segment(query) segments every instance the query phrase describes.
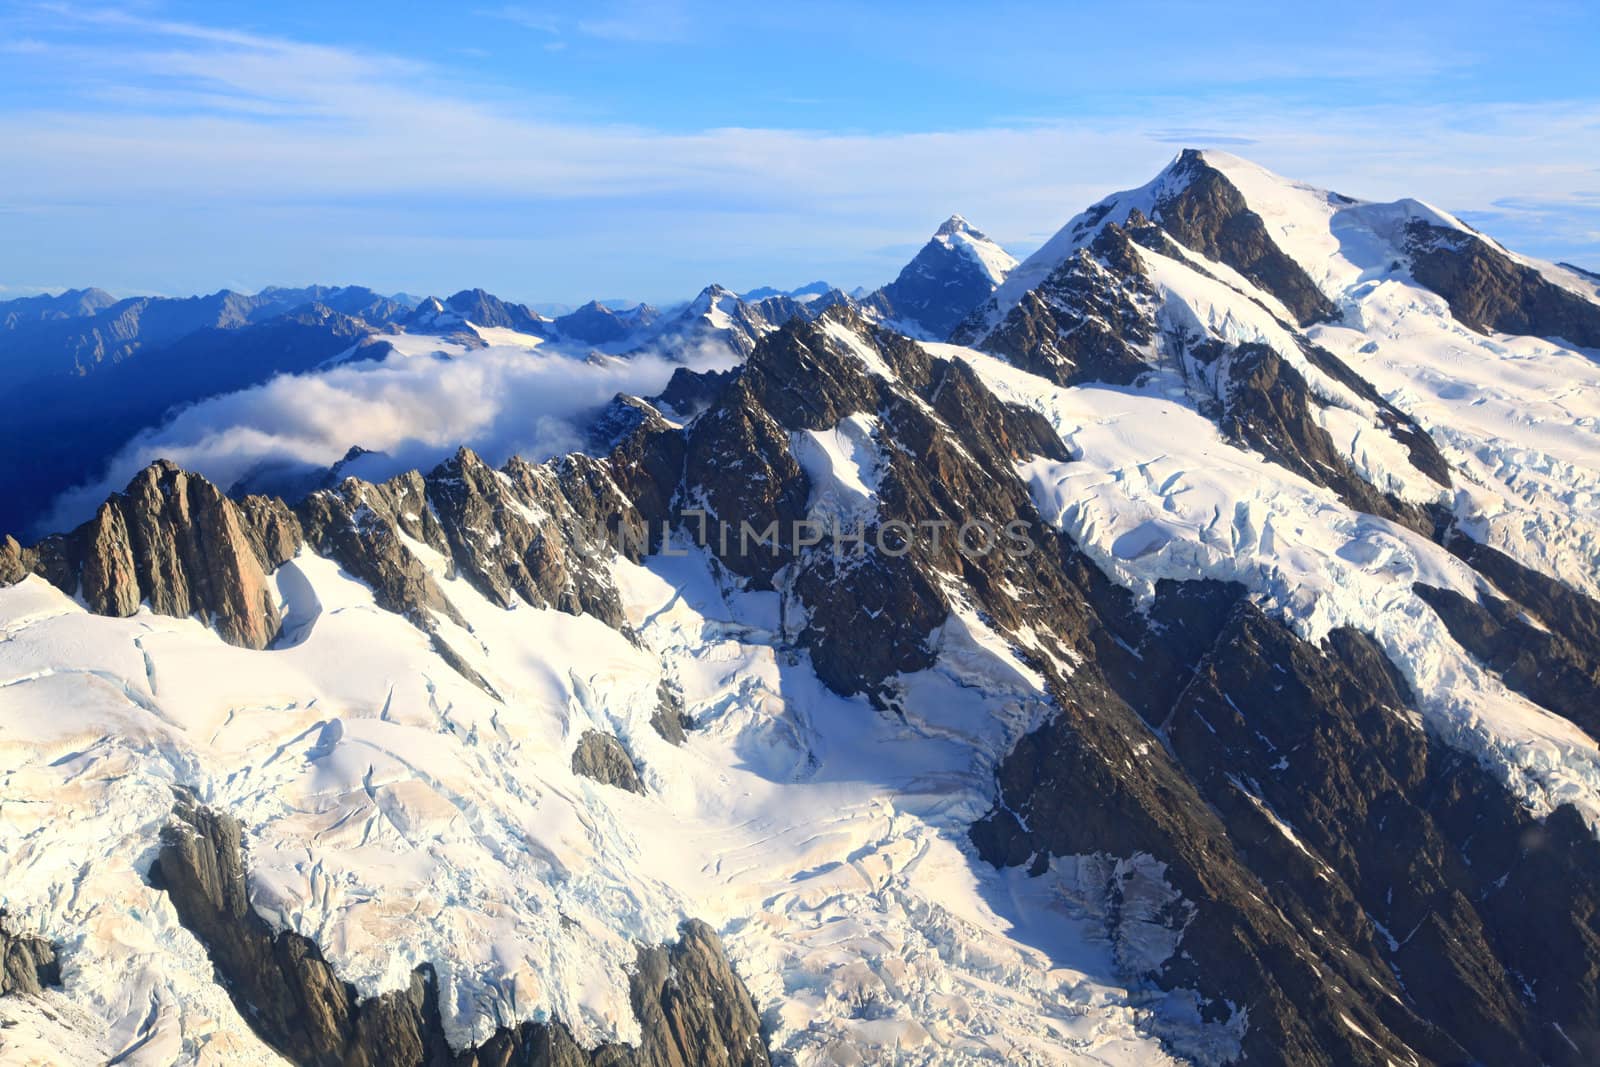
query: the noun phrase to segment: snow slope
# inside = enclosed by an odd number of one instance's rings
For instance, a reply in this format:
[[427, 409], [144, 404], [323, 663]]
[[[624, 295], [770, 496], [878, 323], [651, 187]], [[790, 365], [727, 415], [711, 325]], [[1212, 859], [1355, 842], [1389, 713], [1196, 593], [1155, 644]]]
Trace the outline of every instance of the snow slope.
[[961, 215], [953, 215], [937, 232], [933, 240], [946, 247], [964, 254], [976, 264], [991, 286], [998, 287], [1018, 264], [1017, 260], [1007, 251], [979, 231], [974, 230]]
[[[85, 1036], [129, 1064], [274, 1063], [217, 986], [203, 951], [144, 877], [178, 783], [239, 817], [245, 829], [254, 907], [271, 922], [317, 940], [341, 975], [367, 994], [400, 987], [424, 960], [439, 967], [447, 1032], [460, 1045], [506, 1021], [557, 1016], [587, 1043], [637, 1034], [625, 980], [636, 942], [667, 941], [688, 915], [712, 921], [766, 1013], [775, 1046], [800, 1064], [834, 1063], [845, 1048], [906, 1062], [1167, 1063], [1151, 1030], [1215, 1060], [1237, 1036], [1200, 1023], [1184, 995], [1129, 990], [1117, 982], [1101, 902], [1112, 861], [1065, 860], [1045, 879], [994, 871], [972, 854], [965, 830], [992, 802], [993, 764], [1044, 711], [1039, 682], [969, 613], [934, 634], [939, 666], [898, 683], [941, 718], [901, 723], [829, 692], [787, 642], [780, 594], [745, 594], [718, 582], [701, 553], [614, 564], [639, 645], [590, 618], [493, 606], [424, 546], [412, 543], [472, 630], [439, 619], [443, 635], [505, 699], [497, 702], [442, 663], [419, 630], [373, 604], [370, 592], [327, 561], [305, 552], [273, 575], [287, 621], [283, 646], [263, 653], [228, 647], [195, 620], [96, 617], [37, 577], [0, 591], [0, 901], [20, 926], [58, 942], [67, 961], [62, 1003], [96, 1021]], [[644, 797], [573, 775], [569, 761], [577, 737], [591, 728], [616, 734], [643, 768]], [[675, 748], [648, 726], [662, 679], [679, 686], [699, 728]], [[1150, 952], [1173, 952], [1182, 931], [1156, 931]], [[1165, 892], [1158, 867], [1136, 871], [1155, 899]]]
[[[1589, 301], [1597, 299], [1595, 287], [1565, 268], [1512, 253], [1441, 209], [1411, 198], [1384, 204], [1358, 200], [1285, 178], [1228, 153], [1206, 150], [1201, 158], [1234, 185], [1275, 242], [1338, 307], [1341, 319], [1307, 329], [1308, 338], [1343, 359], [1431, 435], [1456, 473], [1455, 493], [1446, 500], [1465, 532], [1537, 570], [1600, 597], [1600, 354], [1556, 340], [1480, 334], [1457, 322], [1443, 299], [1417, 283], [1411, 275], [1404, 231], [1412, 220], [1470, 233]], [[1289, 335], [1292, 318], [1277, 300], [1224, 265], [1183, 249], [1183, 264], [1141, 248], [1140, 256], [1164, 297], [1163, 328], [1194, 329], [1228, 342], [1261, 340], [1297, 367], [1334, 409], [1323, 423], [1354, 467], [1378, 486], [1418, 503], [1440, 498], [1437, 487], [1414, 471], [1386, 435], [1374, 432], [1370, 409], [1304, 362]], [[1184, 180], [1169, 167], [1147, 184], [1106, 198], [1073, 219], [1008, 277], [984, 315], [992, 327], [1026, 293], [1109, 223], [1121, 223], [1134, 208], [1148, 215]]]
[[[1142, 1064], [1227, 1059], [1241, 1034], [1201, 1020], [1188, 993], [1163, 993], [1126, 977], [1183, 951], [1184, 928], [1146, 920], [1185, 912], [1152, 857], [1058, 856], [1037, 879], [978, 861], [966, 832], [994, 803], [996, 762], [1050, 711], [1041, 680], [947, 583], [957, 610], [927, 637], [936, 665], [895, 679], [904, 718], [828, 691], [793, 641], [804, 623], [780, 573], [775, 592], [746, 592], [697, 549], [610, 564], [635, 640], [590, 618], [491, 603], [426, 545], [408, 541], [467, 626], [437, 617], [440, 633], [501, 698], [470, 684], [411, 626], [330, 561], [306, 550], [272, 575], [286, 636], [266, 653], [228, 647], [197, 620], [98, 617], [36, 576], [0, 592], [0, 901], [13, 925], [57, 942], [66, 963], [64, 986], [40, 1005], [0, 1002], [9, 1054], [27, 1063], [72, 1040], [71, 1056], [141, 1063], [276, 1064], [217, 985], [204, 952], [145, 878], [178, 785], [241, 819], [256, 909], [272, 923], [310, 937], [364, 994], [402, 987], [420, 962], [439, 969], [447, 1033], [460, 1046], [514, 1020], [561, 1018], [584, 1043], [637, 1036], [626, 980], [636, 943], [670, 940], [686, 916], [711, 922], [761, 1007], [780, 1062]], [[1235, 158], [1208, 152], [1282, 247], [1337, 304], [1343, 318], [1308, 331], [1431, 433], [1456, 472], [1452, 490], [1423, 477], [1381, 423], [1376, 405], [1308, 360], [1283, 305], [1225, 265], [1188, 252], [1135, 251], [1151, 283], [1158, 336], [1139, 387], [1059, 386], [975, 349], [927, 343], [929, 354], [964, 361], [1001, 397], [1042, 414], [1071, 450], [1071, 462], [1027, 458], [1015, 467], [1045, 518], [1067, 532], [1112, 579], [1146, 597], [1159, 579], [1232, 579], [1312, 642], [1345, 625], [1369, 632], [1405, 675], [1432, 730], [1483, 761], [1540, 812], [1569, 801], [1600, 825], [1600, 748], [1573, 725], [1511, 692], [1457, 645], [1413, 582], [1479, 595], [1482, 579], [1416, 531], [1350, 509], [1335, 493], [1228, 441], [1203, 411], [1228, 385], [1174, 339], [1268, 344], [1305, 377], [1320, 406], [1315, 415], [1357, 473], [1409, 502], [1446, 504], [1467, 532], [1576, 587], [1600, 596], [1600, 355], [1546, 340], [1474, 334], [1409, 275], [1402, 240], [1408, 220], [1461, 224], [1417, 201], [1367, 205], [1285, 180]], [[848, 528], [875, 515], [887, 444], [877, 417], [859, 414], [788, 439], [811, 484], [810, 514]], [[1134, 207], [1151, 213], [1174, 179], [1167, 173], [1080, 216], [1000, 285], [1001, 309]], [[433, 336], [395, 335], [393, 365], [557, 364], [533, 336], [473, 327], [494, 348], [473, 351]], [[640, 767], [640, 796], [573, 774], [572, 747], [587, 730], [615, 735]], [[697, 728], [677, 747], [651, 727], [662, 683], [679, 692]], [[744, 330], [730, 297], [710, 290], [687, 314], [710, 331]], [[841, 321], [822, 328], [876, 377], [895, 377], [881, 355]], [[996, 278], [1003, 261], [949, 237]]]
[[1465, 531], [1525, 564], [1600, 597], [1600, 379], [1600, 353], [1548, 339], [1481, 334], [1454, 320], [1444, 300], [1411, 277], [1403, 232], [1412, 219], [1467, 232], [1587, 299], [1595, 300], [1595, 289], [1562, 267], [1514, 254], [1447, 213], [1417, 200], [1377, 203], [1355, 201], [1293, 182], [1225, 153], [1207, 152], [1204, 157], [1238, 188], [1281, 248], [1300, 264], [1342, 311], [1342, 321], [1311, 328], [1310, 338], [1341, 357], [1429, 432], [1459, 475], [1453, 507]]
[[1067, 464], [1038, 458], [1018, 465], [1044, 517], [1070, 534], [1108, 575], [1146, 598], [1160, 579], [1214, 578], [1241, 582], [1270, 611], [1314, 643], [1335, 627], [1352, 626], [1372, 635], [1406, 676], [1433, 728], [1453, 746], [1473, 752], [1541, 812], [1569, 800], [1594, 824], [1600, 824], [1600, 749], [1578, 727], [1509, 691], [1456, 643], [1434, 611], [1411, 590], [1415, 581], [1476, 597], [1482, 580], [1438, 544], [1393, 523], [1349, 509], [1334, 493], [1223, 439], [1215, 425], [1184, 402], [1185, 390], [1170, 374], [1156, 374], [1139, 390], [1102, 386], [1059, 387], [984, 353], [949, 345], [924, 344], [931, 353], [966, 361], [1001, 397], [1036, 410], [1050, 421], [1074, 454]]

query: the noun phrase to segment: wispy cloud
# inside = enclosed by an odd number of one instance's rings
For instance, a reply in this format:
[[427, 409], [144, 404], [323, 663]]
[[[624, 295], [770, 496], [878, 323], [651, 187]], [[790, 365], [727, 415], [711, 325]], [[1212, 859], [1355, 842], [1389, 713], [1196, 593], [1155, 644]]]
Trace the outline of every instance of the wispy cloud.
[[[141, 468], [158, 458], [167, 458], [226, 487], [265, 469], [300, 470], [330, 466], [356, 444], [383, 454], [363, 461], [362, 476], [379, 479], [412, 468], [429, 469], [465, 443], [497, 466], [514, 454], [535, 461], [583, 448], [583, 421], [619, 392], [649, 396], [659, 391], [682, 364], [653, 356], [595, 361], [546, 349], [488, 348], [437, 357], [421, 352], [300, 375], [284, 375], [262, 385], [202, 401], [182, 410], [167, 423], [140, 433], [113, 458], [100, 478], [62, 494], [39, 525], [41, 530], [69, 529], [88, 517], [104, 497], [124, 487]], [[693, 366], [721, 368], [732, 362], [725, 349], [710, 349], [694, 357]]]
[[[1458, 211], [1492, 211], [1510, 196], [1555, 205], [1593, 187], [1600, 156], [1600, 101], [1482, 103], [1469, 110], [1414, 104], [1287, 103], [1267, 95], [1141, 99], [1100, 113], [922, 132], [872, 133], [745, 127], [680, 131], [580, 120], [555, 103], [488, 92], [433, 64], [373, 52], [101, 10], [67, 10], [62, 21], [115, 29], [119, 44], [111, 50], [65, 38], [49, 45], [97, 76], [91, 91], [0, 112], [0, 181], [17, 209], [92, 204], [125, 220], [114, 232], [97, 231], [103, 261], [150, 254], [139, 213], [164, 212], [164, 233], [199, 244], [217, 216], [231, 218], [238, 260], [256, 251], [260, 269], [280, 269], [260, 252], [298, 225], [307, 262], [327, 261], [376, 203], [418, 205], [412, 217], [385, 215], [382, 231], [359, 235], [364, 247], [419, 249], [522, 240], [523, 296], [562, 299], [637, 289], [643, 279], [676, 276], [684, 289], [712, 279], [751, 284], [775, 279], [737, 274], [756, 263], [849, 284], [880, 280], [898, 266], [871, 251], [905, 244], [957, 209], [1003, 241], [1027, 244], [1108, 191], [1140, 183], [1186, 142], [1241, 147], [1266, 166], [1361, 197], [1419, 196]], [[584, 33], [664, 40], [683, 29], [681, 10], [647, 4], [580, 16], [574, 8], [510, 7], [492, 11], [558, 41]], [[452, 234], [466, 204], [500, 204], [497, 234]], [[545, 265], [569, 289], [528, 291]], [[581, 233], [565, 220], [578, 204], [592, 204]], [[14, 252], [0, 274], [37, 273]], [[483, 259], [484, 275], [459, 281], [504, 284]], [[1571, 244], [1586, 243], [1587, 224], [1571, 227]], [[271, 234], [249, 230], [258, 219], [270, 219]], [[426, 287], [430, 276], [393, 281]]]
[[687, 38], [694, 24], [687, 10], [675, 0], [616, 0], [610, 3], [561, 4], [541, 5], [512, 4], [480, 10], [481, 15], [506, 21], [526, 29], [553, 36], [580, 35], [611, 42], [657, 44], [677, 42]]

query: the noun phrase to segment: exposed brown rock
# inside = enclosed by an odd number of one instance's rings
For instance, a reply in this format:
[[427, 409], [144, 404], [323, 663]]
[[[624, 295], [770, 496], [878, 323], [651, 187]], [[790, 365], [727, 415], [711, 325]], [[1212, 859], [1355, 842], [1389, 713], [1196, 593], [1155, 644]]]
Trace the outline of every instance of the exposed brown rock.
[[0, 586], [8, 586], [19, 582], [34, 570], [34, 554], [24, 548], [10, 535], [0, 536]]
[[228, 643], [255, 649], [266, 648], [277, 635], [281, 622], [260, 555], [241, 510], [206, 479], [185, 473], [169, 462], [159, 461], [139, 473], [124, 492], [107, 500], [90, 521], [69, 534], [49, 537], [30, 550], [0, 550], [0, 580], [17, 580], [23, 567], [40, 574], [70, 594], [80, 593], [93, 611], [114, 616], [130, 616], [145, 602], [155, 613], [182, 618], [196, 616], [211, 624]]
[[276, 933], [250, 908], [239, 824], [230, 817], [179, 799], [151, 873], [152, 881], [169, 895], [181, 923], [203, 943], [242, 1018], [271, 1046], [302, 1067], [667, 1067], [765, 1067], [770, 1063], [755, 1004], [728, 962], [715, 932], [695, 920], [683, 924], [677, 944], [640, 947], [636, 970], [630, 977], [631, 999], [643, 1033], [640, 1046], [610, 1044], [584, 1050], [560, 1021], [501, 1027], [477, 1048], [453, 1050], [445, 1040], [435, 973], [427, 964], [414, 970], [408, 989], [363, 1000], [336, 974], [315, 943], [292, 932]]
[[5, 913], [0, 909], [0, 995], [37, 995], [47, 986], [59, 985], [61, 980], [59, 957], [53, 945], [39, 937], [10, 933], [4, 921]]
[[127, 528], [119, 508], [108, 502], [102, 505], [87, 529], [82, 578], [84, 596], [91, 609], [97, 613], [119, 617], [130, 616], [138, 610], [142, 597]]
[[1516, 262], [1477, 235], [1437, 226], [1418, 219], [1408, 225], [1407, 243], [1412, 273], [1417, 281], [1445, 298], [1455, 319], [1475, 330], [1559, 338], [1581, 347], [1600, 348], [1600, 303], [1583, 297], [1545, 279], [1538, 271]]
[[573, 753], [571, 764], [573, 772], [634, 793], [643, 794], [645, 790], [631, 757], [618, 739], [611, 734], [590, 730], [581, 735]]
[[299, 519], [288, 505], [277, 498], [250, 494], [237, 501], [241, 522], [252, 547], [265, 570], [271, 572], [297, 555], [304, 541], [304, 535]]
[[1156, 221], [1182, 245], [1231, 267], [1280, 300], [1302, 327], [1337, 318], [1337, 309], [1300, 266], [1271, 240], [1259, 215], [1250, 209], [1237, 189], [1196, 150], [1184, 150], [1172, 172], [1174, 177], [1187, 179], [1180, 190], [1159, 201], [1155, 210]]

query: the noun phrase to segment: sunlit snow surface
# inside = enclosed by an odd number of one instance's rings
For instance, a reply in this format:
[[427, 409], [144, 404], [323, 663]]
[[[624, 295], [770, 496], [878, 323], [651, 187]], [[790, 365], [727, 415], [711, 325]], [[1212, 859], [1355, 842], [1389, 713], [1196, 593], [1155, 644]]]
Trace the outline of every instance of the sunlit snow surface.
[[[1404, 253], [1404, 225], [1413, 218], [1446, 228], [1466, 229], [1454, 216], [1414, 199], [1385, 204], [1344, 201], [1226, 154], [1207, 152], [1206, 160], [1225, 174], [1264, 221], [1270, 235], [1340, 306], [1342, 322], [1312, 328], [1310, 337], [1339, 356], [1430, 432], [1456, 472], [1455, 510], [1460, 521], [1478, 539], [1593, 596], [1600, 596], [1600, 352], [1579, 349], [1556, 340], [1480, 334], [1455, 321], [1443, 299], [1413, 282]], [[1564, 269], [1493, 246], [1557, 284], [1594, 301], [1595, 289]]]
[[[1164, 1063], [1154, 1032], [1201, 1059], [1226, 1056], [1238, 1034], [1196, 1023], [1182, 993], [1167, 997], [1119, 983], [1098, 902], [1111, 860], [1061, 857], [1043, 878], [993, 870], [973, 856], [965, 831], [993, 802], [995, 760], [1046, 714], [1040, 680], [967, 608], [930, 635], [937, 667], [902, 679], [904, 721], [828, 692], [790, 642], [797, 624], [776, 593], [744, 594], [718, 578], [700, 553], [614, 566], [637, 644], [591, 619], [490, 604], [425, 547], [412, 543], [472, 630], [439, 620], [444, 636], [505, 699], [496, 701], [440, 661], [423, 635], [331, 563], [307, 552], [273, 575], [286, 619], [283, 647], [260, 653], [227, 647], [196, 620], [99, 618], [37, 577], [0, 592], [0, 900], [11, 924], [54, 940], [64, 952], [65, 986], [41, 1005], [0, 1001], [9, 1056], [137, 1063], [278, 1063], [247, 1029], [163, 895], [144, 883], [178, 784], [243, 822], [256, 908], [272, 922], [310, 936], [364, 993], [399, 987], [422, 961], [440, 969], [449, 1035], [459, 1045], [502, 1022], [559, 1017], [586, 1042], [637, 1035], [625, 978], [637, 943], [668, 940], [688, 915], [711, 922], [759, 1002], [781, 1062]], [[1141, 388], [1059, 387], [973, 350], [927, 345], [934, 354], [966, 360], [999, 395], [1043, 413], [1071, 448], [1072, 462], [1026, 461], [1017, 467], [1039, 507], [1115, 579], [1142, 595], [1161, 577], [1234, 579], [1310, 640], [1346, 624], [1370, 632], [1410, 680], [1431, 728], [1485, 761], [1540, 810], [1567, 799], [1600, 819], [1600, 754], [1576, 728], [1510, 692], [1468, 658], [1410, 586], [1417, 580], [1475, 595], [1481, 583], [1447, 552], [1224, 440], [1169, 360]], [[1361, 399], [1303, 359], [1282, 306], [1220, 263], [1143, 251], [1161, 328], [1270, 344], [1308, 378], [1333, 441], [1362, 475], [1411, 501], [1447, 503], [1471, 534], [1594, 595], [1600, 582], [1600, 361], [1557, 342], [1473, 334], [1409, 277], [1396, 243], [1407, 218], [1457, 225], [1427, 205], [1350, 203], [1213, 153], [1272, 236], [1341, 307], [1343, 321], [1309, 331], [1430, 432], [1456, 470], [1453, 490], [1422, 478]], [[813, 512], [849, 521], [875, 508], [882, 428], [861, 415], [792, 441], [814, 487]], [[572, 746], [590, 728], [617, 734], [642, 767], [642, 797], [571, 774]], [[649, 726], [661, 680], [679, 685], [698, 728], [674, 748]], [[1001, 295], [1032, 285], [1093, 233], [1069, 228], [1012, 274]], [[1181, 949], [1180, 932], [1152, 927], [1120, 947], [1146, 967]], [[894, 372], [844, 325], [824, 324], [876, 376]], [[1156, 901], [1166, 885], [1155, 861], [1135, 856], [1126, 871]], [[1160, 181], [1114, 199], [1113, 222], [1159, 198]], [[536, 337], [486, 332], [495, 346], [534, 348]], [[1533, 265], [1559, 284], [1576, 284], [1556, 267]]]
[[[1041, 879], [994, 871], [973, 856], [965, 829], [991, 805], [994, 760], [1045, 713], [1037, 678], [966, 610], [930, 637], [941, 656], [935, 669], [899, 680], [916, 712], [903, 724], [829, 692], [783, 638], [777, 594], [743, 594], [718, 584], [701, 554], [615, 566], [640, 647], [594, 620], [523, 607], [505, 612], [444, 572], [444, 561], [413, 543], [473, 629], [444, 632], [506, 700], [498, 704], [439, 661], [418, 629], [374, 606], [369, 592], [329, 562], [305, 553], [276, 572], [289, 646], [260, 653], [228, 647], [194, 620], [99, 618], [36, 577], [0, 593], [0, 900], [20, 926], [57, 941], [67, 961], [63, 1002], [99, 1022], [85, 1037], [132, 1064], [276, 1062], [240, 1021], [198, 944], [179, 927], [166, 898], [143, 882], [178, 783], [244, 823], [254, 906], [272, 922], [316, 939], [341, 974], [365, 993], [399, 987], [421, 961], [440, 968], [450, 1036], [460, 1045], [501, 1021], [558, 1016], [586, 1042], [637, 1036], [626, 983], [635, 943], [669, 940], [687, 915], [717, 926], [788, 1062], [954, 1062], [1161, 1063], [1167, 1058], [1146, 1031], [1152, 1024], [1197, 1053], [1226, 1054], [1238, 1035], [1198, 1024], [1183, 995], [1131, 994], [1118, 984], [1099, 906], [1109, 860], [1068, 858]], [[644, 797], [572, 775], [571, 747], [588, 728], [616, 733], [643, 766]], [[678, 684], [701, 727], [679, 748], [648, 726], [661, 677]], [[1177, 931], [1152, 930], [1151, 966], [1173, 950]], [[1163, 891], [1157, 863], [1143, 882]]]

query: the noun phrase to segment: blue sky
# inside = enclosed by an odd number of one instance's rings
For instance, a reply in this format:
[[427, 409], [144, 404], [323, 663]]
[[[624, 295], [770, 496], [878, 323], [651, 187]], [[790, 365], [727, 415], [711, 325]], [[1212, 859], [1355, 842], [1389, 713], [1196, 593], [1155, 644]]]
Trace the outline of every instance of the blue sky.
[[1427, 198], [1528, 253], [1600, 267], [1600, 85], [1592, 76], [1600, 19], [1586, 3], [1479, 4], [1327, 5], [1290, 14], [1285, 4], [1076, 3], [715, 5], [690, 3], [466, 4], [452, 14], [435, 5], [158, 3], [103, 6], [0, 2], [0, 296], [93, 283], [116, 291], [178, 293], [318, 281], [443, 294], [472, 284], [527, 301], [685, 297], [712, 280], [737, 288], [825, 279], [847, 287], [886, 281], [944, 217], [957, 210], [1022, 254], [1103, 193], [1143, 183], [1183, 145], [1222, 146], [1289, 175], [1365, 198]]

